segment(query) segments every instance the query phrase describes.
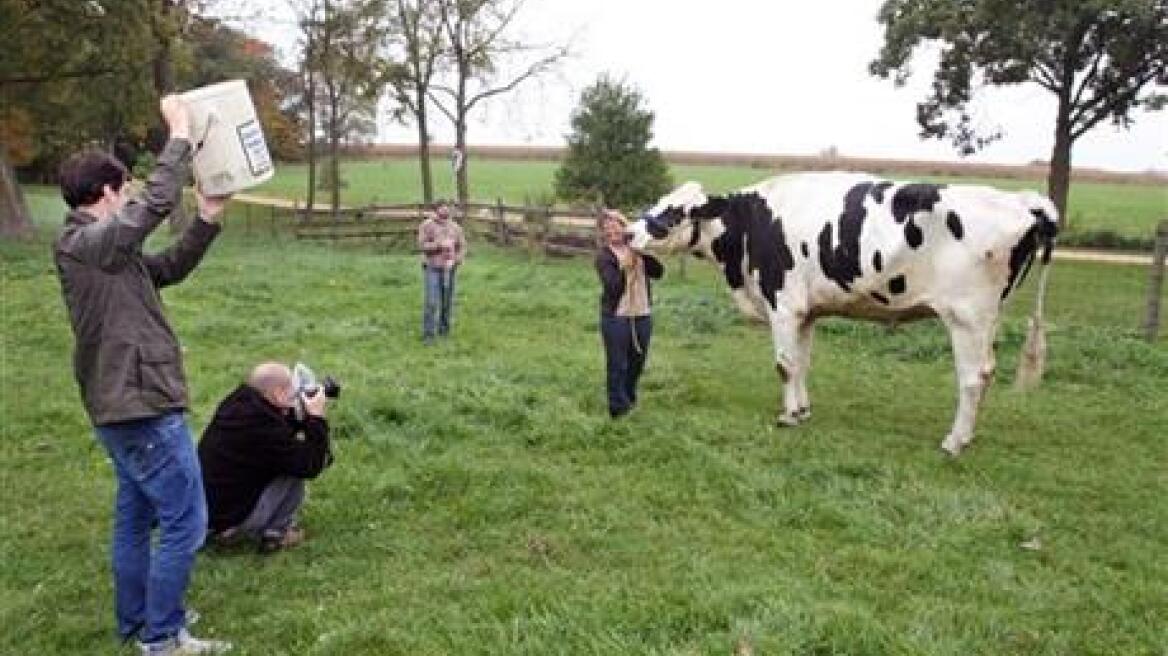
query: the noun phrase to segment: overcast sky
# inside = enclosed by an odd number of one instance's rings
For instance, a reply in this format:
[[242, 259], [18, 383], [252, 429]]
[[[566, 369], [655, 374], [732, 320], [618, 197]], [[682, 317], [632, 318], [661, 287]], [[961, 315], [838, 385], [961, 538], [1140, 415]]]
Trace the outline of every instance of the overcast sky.
[[[563, 145], [569, 118], [581, 90], [606, 71], [641, 90], [655, 116], [655, 145], [662, 149], [787, 154], [816, 154], [832, 146], [846, 156], [946, 160], [959, 160], [947, 142], [919, 140], [914, 105], [927, 94], [936, 57], [919, 57], [916, 75], [904, 89], [867, 74], [867, 65], [878, 52], [883, 32], [875, 17], [882, 0], [842, 0], [792, 3], [761, 0], [721, 0], [700, 2], [649, 0], [527, 0], [518, 28], [529, 42], [571, 43], [576, 56], [564, 63], [559, 72], [479, 111], [470, 124], [470, 143]], [[983, 127], [1001, 129], [1006, 136], [969, 161], [1019, 164], [1050, 158], [1055, 104], [1050, 93], [1032, 84], [1009, 89], [987, 89], [979, 93], [974, 116]], [[1075, 142], [1075, 165], [1131, 171], [1168, 170], [1168, 112], [1138, 114], [1130, 131], [1103, 124]], [[385, 124], [380, 140], [409, 143], [415, 135], [412, 129]], [[451, 132], [440, 115], [431, 130], [438, 142], [451, 142]], [[272, 40], [285, 40], [260, 26]]]

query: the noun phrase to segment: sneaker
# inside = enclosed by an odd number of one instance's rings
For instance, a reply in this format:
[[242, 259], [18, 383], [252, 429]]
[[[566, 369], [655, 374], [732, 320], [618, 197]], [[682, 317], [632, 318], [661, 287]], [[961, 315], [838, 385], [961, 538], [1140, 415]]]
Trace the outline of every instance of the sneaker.
[[177, 636], [168, 640], [156, 643], [139, 643], [140, 653], [144, 656], [188, 656], [222, 654], [232, 650], [232, 644], [227, 641], [198, 639], [193, 636], [185, 628], [180, 630]]

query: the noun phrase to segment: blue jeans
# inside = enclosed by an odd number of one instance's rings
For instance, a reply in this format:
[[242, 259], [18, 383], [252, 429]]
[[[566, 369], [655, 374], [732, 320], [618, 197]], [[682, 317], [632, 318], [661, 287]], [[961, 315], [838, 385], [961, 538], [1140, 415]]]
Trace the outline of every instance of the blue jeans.
[[423, 338], [430, 339], [437, 335], [446, 336], [449, 332], [452, 315], [455, 289], [455, 275], [458, 267], [448, 269], [423, 265], [424, 285]]
[[[201, 547], [207, 528], [207, 511], [198, 459], [184, 415], [180, 411], [161, 416], [94, 427], [96, 435], [106, 448], [116, 472], [117, 484], [112, 556], [115, 590], [115, 610], [119, 633], [125, 640], [137, 634], [143, 643], [160, 642], [176, 635], [185, 625], [184, 597], [197, 550]], [[156, 522], [159, 529], [157, 545], [152, 551], [151, 540], [152, 525]]]
[[607, 390], [610, 415], [616, 417], [625, 414], [637, 401], [636, 387], [646, 362], [651, 336], [651, 317], [647, 315], [633, 318], [602, 314], [600, 321], [601, 333], [606, 355]]

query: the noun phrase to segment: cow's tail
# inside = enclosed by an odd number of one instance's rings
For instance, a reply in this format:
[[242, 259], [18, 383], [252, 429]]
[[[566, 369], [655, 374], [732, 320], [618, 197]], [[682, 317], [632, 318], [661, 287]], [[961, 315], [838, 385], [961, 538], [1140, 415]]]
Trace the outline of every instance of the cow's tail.
[[1043, 313], [1050, 268], [1049, 264], [1058, 230], [1058, 212], [1050, 198], [1030, 191], [1026, 196], [1026, 203], [1035, 221], [1031, 229], [1033, 237], [1033, 248], [1026, 264], [1027, 270], [1041, 250], [1041, 268], [1033, 313], [1028, 321], [1028, 329], [1015, 378], [1015, 387], [1024, 390], [1037, 386], [1045, 370], [1047, 348]]

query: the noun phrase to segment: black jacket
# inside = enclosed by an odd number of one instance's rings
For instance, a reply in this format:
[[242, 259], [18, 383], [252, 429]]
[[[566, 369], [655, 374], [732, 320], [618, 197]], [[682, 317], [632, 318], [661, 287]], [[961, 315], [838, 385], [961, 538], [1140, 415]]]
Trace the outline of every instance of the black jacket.
[[[595, 266], [601, 282], [602, 288], [600, 300], [600, 310], [602, 315], [608, 316], [614, 314], [624, 293], [626, 282], [618, 260], [612, 250], [606, 246], [601, 246], [595, 258]], [[664, 266], [654, 257], [646, 253], [638, 252], [644, 263], [646, 278], [646, 285], [651, 305], [652, 297], [651, 280], [661, 278], [664, 272]]]
[[101, 222], [80, 209], [71, 210], [54, 248], [54, 258], [75, 337], [74, 372], [87, 411], [94, 426], [148, 417], [186, 408], [188, 401], [179, 343], [165, 317], [158, 289], [181, 281], [197, 266], [221, 227], [196, 218], [173, 246], [154, 254], [142, 253], [142, 243], [178, 204], [189, 158], [190, 144], [184, 139], [169, 140], [147, 182], [143, 195], [129, 202], [119, 214]]
[[[302, 423], [270, 403], [255, 389], [247, 385], [241, 385], [220, 403], [211, 422], [204, 432], [198, 448], [208, 506], [210, 527], [218, 532], [241, 524], [251, 512], [266, 486], [276, 477], [289, 476], [306, 479], [314, 478], [332, 461], [327, 420], [309, 415]], [[303, 430], [303, 440], [296, 435]]]

